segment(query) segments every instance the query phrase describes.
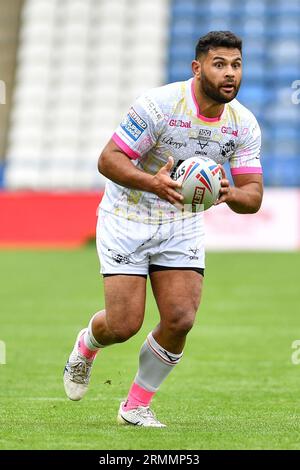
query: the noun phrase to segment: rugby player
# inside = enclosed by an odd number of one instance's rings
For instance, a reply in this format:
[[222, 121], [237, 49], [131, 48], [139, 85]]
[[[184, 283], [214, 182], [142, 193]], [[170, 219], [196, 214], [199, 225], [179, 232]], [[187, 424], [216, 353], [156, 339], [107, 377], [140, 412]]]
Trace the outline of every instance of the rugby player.
[[91, 319], [88, 326], [79, 332], [73, 349], [65, 367], [64, 384], [67, 396], [72, 400], [80, 400], [87, 391], [92, 366], [96, 356], [104, 347], [126, 341], [139, 331], [144, 319], [147, 275], [149, 275], [161, 320], [148, 335], [139, 352], [139, 367], [126, 399], [120, 405], [117, 422], [148, 427], [164, 427], [150, 408], [151, 400], [165, 379], [182, 358], [186, 337], [193, 325], [200, 301], [205, 267], [203, 213], [190, 213], [181, 207], [182, 200], [179, 184], [172, 177], [181, 161], [193, 156], [207, 156], [221, 165], [229, 161], [234, 184], [230, 184], [223, 168], [220, 194], [217, 204], [226, 203], [235, 213], [257, 213], [262, 202], [263, 186], [260, 159], [261, 133], [257, 121], [251, 112], [235, 99], [240, 86], [242, 75], [242, 41], [230, 31], [209, 32], [198, 40], [192, 67], [193, 77], [189, 80], [170, 84], [150, 90], [137, 99], [100, 155], [98, 167], [100, 172], [108, 178], [104, 196], [100, 204], [97, 229], [97, 246], [105, 287], [105, 310], [98, 311]]

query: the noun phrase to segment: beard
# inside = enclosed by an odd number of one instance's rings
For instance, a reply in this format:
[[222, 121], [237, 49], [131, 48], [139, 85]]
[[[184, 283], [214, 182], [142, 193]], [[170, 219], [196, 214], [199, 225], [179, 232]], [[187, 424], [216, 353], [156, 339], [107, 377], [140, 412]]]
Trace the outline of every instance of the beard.
[[201, 83], [202, 91], [211, 99], [218, 103], [223, 104], [227, 103], [233, 100], [236, 96], [239, 90], [241, 82], [237, 85], [233, 82], [229, 80], [226, 81], [226, 84], [230, 84], [235, 85], [231, 93], [227, 93], [221, 89], [222, 84], [218, 86], [214, 85], [205, 74], [202, 70], [201, 79]]

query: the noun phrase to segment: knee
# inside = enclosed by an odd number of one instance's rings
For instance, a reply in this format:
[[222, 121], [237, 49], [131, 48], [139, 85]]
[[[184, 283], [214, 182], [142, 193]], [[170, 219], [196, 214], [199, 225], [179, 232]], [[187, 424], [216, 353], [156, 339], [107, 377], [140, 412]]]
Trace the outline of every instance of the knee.
[[129, 323], [126, 324], [124, 321], [125, 325], [109, 325], [109, 328], [114, 338], [116, 343], [121, 343], [126, 341], [136, 334], [139, 330], [140, 328], [140, 324], [134, 323], [131, 324]]
[[171, 315], [166, 323], [166, 327], [170, 333], [174, 336], [186, 336], [193, 326], [195, 318], [196, 313], [194, 309], [187, 309], [175, 308], [172, 315]]

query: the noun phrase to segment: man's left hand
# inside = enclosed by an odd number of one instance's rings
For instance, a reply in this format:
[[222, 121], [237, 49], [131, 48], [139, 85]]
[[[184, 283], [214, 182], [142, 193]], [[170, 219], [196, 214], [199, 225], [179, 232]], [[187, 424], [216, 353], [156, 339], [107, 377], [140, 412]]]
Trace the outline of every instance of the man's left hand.
[[219, 165], [222, 175], [221, 183], [221, 187], [217, 201], [216, 200], [215, 205], [217, 205], [224, 202], [228, 202], [232, 200], [232, 194], [234, 190], [234, 187], [230, 186], [230, 182], [227, 178], [224, 168], [220, 165]]

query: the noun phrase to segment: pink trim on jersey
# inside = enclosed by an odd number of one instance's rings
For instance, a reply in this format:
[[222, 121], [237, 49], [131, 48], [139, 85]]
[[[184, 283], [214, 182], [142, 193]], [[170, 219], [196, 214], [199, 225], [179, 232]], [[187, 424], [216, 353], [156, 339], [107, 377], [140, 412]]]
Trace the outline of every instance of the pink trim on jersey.
[[262, 174], [262, 168], [260, 167], [241, 167], [237, 168], [231, 168], [231, 173], [232, 175], [245, 174]]
[[200, 112], [199, 104], [198, 104], [195, 93], [195, 77], [192, 81], [191, 89], [192, 95], [193, 100], [197, 111], [197, 117], [202, 120], [206, 122], [217, 122], [221, 120], [225, 107], [224, 108], [222, 112], [219, 117], [210, 118], [203, 116]]
[[134, 151], [115, 133], [114, 133], [112, 137], [112, 139], [118, 146], [122, 150], [126, 153], [126, 155], [130, 157], [132, 159], [136, 159], [140, 157], [140, 155]]
[[126, 401], [124, 405], [123, 406], [124, 411], [128, 411], [132, 409], [136, 408], [139, 406], [147, 407], [150, 403], [152, 398], [155, 393], [156, 392], [151, 392], [143, 388], [136, 383], [134, 382], [131, 387]]

